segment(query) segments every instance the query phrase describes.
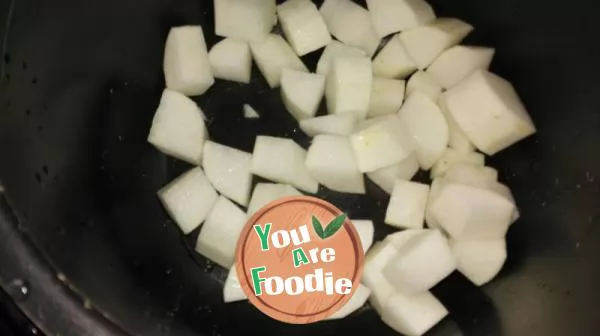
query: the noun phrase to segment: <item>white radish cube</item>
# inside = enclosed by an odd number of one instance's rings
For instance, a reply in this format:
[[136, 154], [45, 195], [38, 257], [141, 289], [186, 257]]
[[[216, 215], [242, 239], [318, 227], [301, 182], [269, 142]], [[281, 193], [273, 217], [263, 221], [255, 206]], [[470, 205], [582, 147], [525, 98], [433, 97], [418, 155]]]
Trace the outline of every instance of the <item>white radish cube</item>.
[[318, 183], [309, 173], [305, 166], [307, 152], [292, 140], [288, 139], [266, 136], [257, 136], [255, 143], [253, 155], [251, 172], [256, 175], [280, 183], [289, 184], [297, 188], [310, 193], [316, 193], [318, 190]]
[[321, 134], [325, 134], [342, 136], [346, 136], [350, 134], [355, 130], [356, 124], [356, 115], [348, 113], [346, 114], [328, 115], [314, 118], [301, 120], [299, 123], [301, 129], [308, 135], [312, 137]]
[[299, 56], [302, 56], [325, 46], [332, 41], [327, 26], [317, 8], [310, 0], [288, 0], [282, 4], [277, 6], [277, 12], [284, 35], [290, 43], [292, 47]]
[[275, 0], [214, 0], [214, 4], [215, 34], [219, 36], [228, 37], [248, 42], [261, 42], [266, 39], [276, 22], [276, 4]]
[[483, 70], [479, 70], [455, 87], [445, 93], [448, 109], [458, 125], [473, 144], [485, 154], [492, 155], [536, 132], [534, 124], [513, 87], [510, 83], [498, 76]]
[[422, 169], [427, 170], [431, 168], [442, 156], [447, 148], [449, 137], [449, 132], [447, 123], [445, 118], [437, 105], [426, 96], [419, 92], [415, 92], [409, 96], [399, 112], [399, 117], [403, 122], [415, 141], [417, 158]]
[[442, 92], [442, 87], [426, 72], [420, 71], [416, 71], [410, 78], [407, 83], [406, 92], [406, 96], [409, 96], [413, 93], [417, 91], [422, 93], [429, 97], [433, 102], [437, 101]]
[[443, 52], [430, 66], [427, 71], [443, 88], [448, 89], [458, 84], [472, 74], [477, 70], [488, 70], [495, 52], [493, 48], [470, 46], [465, 46], [457, 45]]
[[397, 180], [394, 185], [389, 204], [387, 208], [385, 219], [385, 223], [399, 228], [404, 228], [419, 229], [423, 228], [425, 211], [429, 190], [429, 186], [424, 184], [409, 181]]
[[359, 120], [365, 118], [369, 110], [372, 81], [372, 71], [371, 60], [366, 57], [339, 57], [334, 59], [327, 77], [326, 94], [327, 105], [329, 114], [335, 114], [354, 113]]
[[257, 111], [248, 104], [244, 104], [243, 109], [244, 114], [244, 118], [249, 119], [256, 119], [260, 118], [260, 115], [256, 112]]
[[457, 263], [458, 270], [477, 286], [481, 286], [491, 281], [499, 273], [507, 258], [507, 253], [506, 244], [504, 239], [499, 239], [495, 240], [460, 240], [452, 242], [452, 250]]
[[485, 188], [490, 185], [497, 182], [498, 173], [495, 169], [488, 167], [484, 167], [474, 164], [461, 162], [455, 164], [449, 168], [445, 175], [445, 181], [460, 184], [470, 185], [476, 187]]
[[422, 0], [367, 0], [367, 6], [371, 15], [375, 31], [377, 32], [380, 37], [384, 37], [390, 34], [419, 26], [425, 25], [433, 22], [436, 18], [434, 11], [426, 1]]
[[225, 268], [231, 268], [234, 263], [237, 243], [242, 230], [246, 223], [247, 217], [245, 213], [233, 203], [221, 195], [217, 200], [212, 210], [201, 228], [195, 248], [197, 252]]
[[449, 132], [449, 147], [450, 147], [462, 153], [470, 153], [475, 151], [475, 147], [466, 136], [456, 122], [453, 117], [448, 110], [445, 93], [440, 95], [438, 102], [438, 106], [444, 115], [448, 124]]
[[258, 67], [264, 77], [271, 88], [278, 87], [280, 84], [282, 71], [287, 68], [307, 72], [308, 70], [289, 45], [282, 37], [278, 35], [270, 34], [264, 42], [250, 43], [251, 52]]
[[210, 65], [215, 78], [248, 84], [251, 76], [252, 58], [249, 46], [247, 42], [240, 41], [229, 38], [226, 38], [212, 47], [208, 55]]
[[373, 221], [369, 220], [351, 220], [358, 234], [361, 241], [362, 246], [365, 253], [369, 250], [373, 243], [374, 235], [374, 226]]
[[223, 292], [224, 302], [227, 303], [235, 302], [245, 300], [248, 298], [241, 286], [239, 279], [237, 275], [236, 265], [234, 263], [229, 271], [227, 278], [225, 282]]
[[389, 299], [381, 315], [383, 322], [402, 335], [411, 336], [419, 336], [423, 335], [442, 320], [448, 313], [447, 309], [429, 292], [425, 292], [412, 297], [408, 297], [398, 292]]
[[442, 177], [438, 177], [433, 180], [430, 186], [430, 192], [428, 197], [426, 209], [425, 214], [425, 219], [428, 229], [438, 229], [445, 233], [446, 233], [439, 223], [435, 219], [432, 212], [433, 205], [437, 199], [440, 193], [443, 189], [445, 185], [445, 179]]
[[410, 180], [415, 176], [419, 169], [419, 165], [415, 154], [413, 153], [401, 162], [392, 165], [388, 167], [381, 168], [372, 172], [367, 173], [368, 178], [386, 192], [386, 193], [391, 194], [393, 190], [396, 180]]
[[386, 241], [375, 243], [366, 255], [364, 264], [362, 282], [366, 286], [371, 289], [371, 295], [369, 299], [374, 308], [381, 314], [383, 308], [388, 299], [396, 292], [396, 290], [383, 274], [383, 269], [396, 255], [398, 251], [390, 242]]
[[195, 102], [180, 93], [166, 89], [163, 91], [160, 103], [153, 118], [152, 125], [147, 140], [158, 149], [162, 152], [169, 155], [192, 164], [199, 165], [202, 159], [203, 145], [208, 136], [204, 120], [204, 114]]
[[302, 196], [302, 194], [296, 189], [289, 185], [268, 183], [259, 183], [255, 186], [248, 208], [248, 215], [251, 216], [267, 204], [280, 198], [292, 196]]
[[369, 111], [367, 116], [372, 118], [373, 117], [396, 113], [398, 112], [404, 100], [405, 87], [406, 81], [383, 78], [373, 78]]
[[165, 209], [180, 228], [184, 234], [188, 234], [199, 226], [206, 218], [216, 202], [218, 195], [205, 175], [201, 168], [196, 167], [185, 173], [158, 191], [158, 196]]
[[520, 213], [515, 201], [514, 197], [510, 189], [505, 185], [497, 182], [486, 186], [488, 190], [490, 190], [501, 196], [509, 202], [514, 205], [514, 210], [513, 214], [511, 218], [511, 225], [520, 218]]
[[338, 57], [362, 57], [367, 56], [367, 53], [362, 49], [346, 45], [336, 40], [332, 40], [325, 48], [321, 56], [317, 65], [316, 73], [324, 75], [327, 75], [331, 66], [332, 60]]
[[394, 35], [373, 60], [373, 72], [376, 77], [405, 79], [405, 78], [416, 70], [417, 66], [415, 62], [408, 53], [405, 47], [399, 37], [399, 35]]
[[298, 120], [308, 119], [315, 116], [325, 91], [325, 76], [317, 74], [313, 74], [291, 69], [283, 69], [281, 81], [281, 93], [284, 104], [289, 113]]
[[343, 137], [331, 135], [318, 135], [313, 140], [308, 152], [306, 160], [306, 166], [311, 176], [321, 184], [332, 190], [346, 193], [361, 194], [365, 194], [364, 178], [363, 173], [359, 170], [350, 141], [347, 137]]
[[350, 46], [357, 47], [363, 50], [370, 56], [374, 54], [381, 40], [374, 29], [369, 12], [364, 8], [354, 2], [345, 0], [325, 0], [320, 11], [326, 23], [330, 33], [340, 41]]
[[204, 146], [203, 163], [203, 167], [207, 177], [218, 192], [233, 201], [243, 206], [248, 205], [251, 190], [252, 176], [250, 171], [252, 160], [252, 155], [243, 151], [216, 143], [211, 141], [207, 141]]
[[396, 249], [400, 250], [408, 243], [420, 235], [428, 231], [429, 230], [417, 229], [409, 229], [397, 232], [396, 232], [385, 237], [384, 241], [393, 244]]
[[514, 205], [505, 198], [492, 191], [471, 186], [450, 183], [445, 185], [432, 206], [431, 211], [433, 217], [445, 231], [455, 239], [500, 239], [504, 237], [512, 220], [515, 209]]
[[358, 287], [352, 296], [345, 305], [336, 312], [325, 319], [328, 320], [342, 319], [346, 317], [363, 306], [366, 302], [371, 294], [371, 290], [365, 286], [360, 283]]
[[179, 92], [189, 96], [201, 95], [211, 86], [215, 83], [208, 57], [207, 47], [201, 26], [184, 26], [171, 28], [166, 41], [164, 54], [163, 67], [165, 77], [166, 87], [171, 90]]
[[443, 176], [451, 166], [457, 163], [469, 163], [484, 167], [485, 162], [485, 157], [480, 153], [475, 152], [467, 153], [463, 153], [456, 150], [452, 148], [447, 148], [443, 155], [436, 163], [432, 168], [431, 173], [432, 178]]
[[401, 162], [413, 153], [415, 146], [414, 141], [408, 132], [403, 122], [395, 115], [390, 115], [370, 126], [351, 135], [350, 138], [360, 172], [371, 172]]
[[408, 296], [412, 296], [427, 291], [449, 275], [456, 269], [456, 263], [447, 239], [439, 230], [431, 230], [425, 232], [405, 244], [384, 268], [383, 273], [387, 280], [400, 292]]
[[422, 70], [426, 68], [445, 50], [459, 43], [473, 30], [472, 26], [460, 20], [453, 18], [442, 18], [436, 20], [433, 24], [417, 27], [400, 33], [400, 38], [408, 53], [416, 63], [418, 68]]

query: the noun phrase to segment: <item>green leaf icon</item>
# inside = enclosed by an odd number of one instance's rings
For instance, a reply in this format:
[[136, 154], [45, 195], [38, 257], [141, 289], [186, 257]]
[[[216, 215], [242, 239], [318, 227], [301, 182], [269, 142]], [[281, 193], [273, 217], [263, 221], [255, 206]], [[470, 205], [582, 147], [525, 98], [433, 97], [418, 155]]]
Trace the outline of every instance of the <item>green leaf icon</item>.
[[324, 230], [319, 220], [314, 216], [312, 216], [312, 221], [313, 227], [316, 233], [321, 239], [325, 239], [334, 235], [343, 225], [346, 218], [345, 213], [333, 219], [327, 226]]
[[324, 239], [324, 231], [322, 226], [319, 220], [314, 216], [312, 216], [312, 223], [316, 234], [322, 239]]

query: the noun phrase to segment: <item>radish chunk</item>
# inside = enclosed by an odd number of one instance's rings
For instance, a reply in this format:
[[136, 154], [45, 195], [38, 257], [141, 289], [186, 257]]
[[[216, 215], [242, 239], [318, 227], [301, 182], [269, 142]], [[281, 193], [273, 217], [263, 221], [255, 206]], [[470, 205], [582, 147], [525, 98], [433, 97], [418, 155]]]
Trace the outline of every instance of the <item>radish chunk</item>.
[[460, 128], [448, 110], [446, 99], [446, 94], [444, 93], [438, 98], [438, 106], [444, 115], [448, 124], [449, 132], [449, 147], [450, 147], [462, 153], [470, 153], [475, 151], [475, 147], [473, 145]]
[[326, 75], [329, 71], [332, 60], [338, 57], [361, 57], [368, 56], [364, 50], [346, 45], [336, 40], [332, 40], [325, 48], [321, 56], [317, 65], [316, 73]]
[[396, 292], [395, 288], [393, 287], [383, 274], [383, 269], [396, 255], [398, 251], [390, 242], [385, 241], [375, 243], [366, 255], [364, 265], [362, 283], [371, 289], [370, 302], [379, 313], [381, 314], [383, 308], [388, 299]]
[[281, 26], [285, 36], [298, 56], [302, 56], [325, 46], [332, 41], [327, 27], [315, 4], [308, 0], [288, 0], [282, 4], [277, 6], [277, 11], [280, 21]]
[[375, 171], [367, 173], [368, 178], [387, 193], [392, 194], [395, 182], [398, 180], [410, 180], [415, 176], [419, 169], [419, 164], [414, 153], [399, 163], [387, 167], [381, 168]]
[[474, 152], [468, 153], [462, 153], [452, 148], [447, 148], [443, 155], [436, 163], [433, 167], [431, 171], [431, 177], [433, 178], [445, 175], [448, 169], [453, 165], [457, 163], [469, 163], [477, 165], [483, 167], [485, 159], [481, 153]]
[[376, 117], [378, 116], [396, 113], [402, 105], [404, 99], [405, 85], [405, 81], [382, 78], [373, 78], [373, 80], [368, 117]]
[[202, 159], [203, 145], [208, 136], [204, 120], [204, 115], [200, 108], [192, 100], [177, 92], [165, 89], [162, 94], [160, 102], [153, 119], [151, 128], [147, 140], [158, 149], [162, 152], [169, 155], [192, 164], [199, 165]]
[[443, 52], [430, 66], [427, 71], [443, 88], [448, 89], [458, 84], [463, 80], [467, 78], [473, 73], [478, 70], [487, 70], [494, 56], [495, 50], [492, 48], [469, 46], [462, 46], [458, 45], [451, 48]]
[[326, 320], [330, 320], [341, 319], [346, 317], [363, 306], [365, 304], [371, 293], [371, 290], [365, 286], [360, 283], [355, 292], [345, 305], [336, 312], [327, 318]]
[[307, 155], [306, 151], [292, 140], [288, 139], [266, 136], [257, 136], [255, 143], [253, 155], [251, 172], [256, 175], [277, 182], [291, 185], [297, 188], [310, 193], [316, 193], [318, 190], [318, 182], [311, 177], [305, 166], [306, 157]]
[[481, 286], [491, 281], [499, 273], [503, 266], [507, 257], [506, 243], [504, 239], [498, 239], [496, 240], [490, 240], [478, 241], [464, 240], [454, 241], [452, 244], [452, 250], [457, 263], [458, 270], [477, 286]]
[[214, 79], [208, 57], [207, 47], [205, 41], [202, 28], [199, 26], [183, 26], [171, 28], [167, 38], [164, 54], [163, 67], [165, 77], [166, 87], [171, 90], [179, 92], [188, 96], [194, 96], [203, 94], [208, 88], [214, 84]]
[[390, 115], [377, 122], [370, 126], [351, 135], [350, 138], [360, 172], [372, 172], [381, 168], [387, 167], [400, 162], [408, 157], [414, 151], [415, 145], [403, 122], [395, 115]]
[[413, 92], [420, 92], [424, 94], [428, 97], [434, 102], [436, 102], [442, 92], [442, 87], [427, 73], [422, 71], [418, 71], [411, 76], [407, 83], [406, 92], [406, 96], [410, 96]]
[[250, 46], [253, 57], [259, 69], [272, 89], [279, 86], [283, 69], [287, 68], [307, 72], [309, 71], [306, 67], [294, 52], [286, 41], [279, 35], [270, 34], [265, 41], [258, 43], [251, 43]]
[[383, 273], [387, 280], [400, 292], [408, 296], [412, 296], [427, 291], [449, 275], [456, 269], [456, 264], [450, 247], [447, 240], [439, 230], [429, 230], [406, 243], [383, 269]]
[[373, 74], [378, 77], [403, 79], [415, 71], [417, 68], [415, 61], [410, 57], [405, 47], [400, 39], [399, 35], [394, 35], [388, 42], [382, 50], [376, 56], [373, 61]]
[[300, 192], [294, 188], [288, 185], [281, 184], [265, 183], [258, 183], [255, 187], [248, 208], [248, 215], [250, 216], [267, 204], [280, 198], [292, 196], [303, 196]]
[[321, 184], [332, 190], [346, 193], [365, 194], [364, 179], [363, 174], [359, 171], [350, 142], [347, 137], [343, 137], [330, 135], [318, 135], [313, 141], [308, 151], [306, 162], [306, 167], [313, 178], [314, 178]]
[[217, 36], [229, 37], [243, 41], [250, 42], [262, 42], [266, 39], [276, 22], [276, 4], [275, 0], [214, 0], [214, 6], [215, 32]]
[[370, 56], [374, 54], [380, 42], [380, 39], [373, 27], [370, 14], [366, 9], [351, 1], [345, 0], [325, 0], [320, 11], [326, 23], [330, 33], [340, 41], [350, 46], [357, 47], [363, 50]]
[[254, 108], [253, 108], [248, 104], [244, 104], [243, 108], [244, 114], [244, 118], [249, 119], [256, 119], [260, 118], [260, 115], [258, 114]]
[[449, 168], [445, 175], [445, 181], [460, 184], [470, 185], [482, 188], [484, 188], [492, 184], [497, 182], [498, 174], [497, 170], [489, 167], [484, 167], [474, 164], [461, 162], [455, 164]]
[[190, 170], [179, 177], [158, 191], [158, 196], [164, 207], [171, 217], [178, 225], [183, 233], [187, 234], [194, 230], [205, 220], [212, 208], [218, 196], [216, 192], [205, 175], [201, 168], [196, 167]]
[[447, 123], [442, 113], [437, 106], [426, 96], [418, 91], [409, 96], [405, 103], [399, 111], [399, 116], [417, 144], [416, 149], [417, 158], [422, 169], [427, 170], [431, 168], [439, 159], [444, 153], [448, 144], [449, 132]]
[[223, 292], [224, 302], [227, 303], [245, 300], [248, 299], [240, 284], [236, 269], [235, 263], [230, 269], [226, 280], [224, 286]]
[[289, 113], [298, 120], [308, 119], [314, 117], [325, 92], [325, 76], [321, 75], [308, 73], [291, 69], [283, 69], [281, 81], [281, 93], [284, 104]]
[[434, 219], [432, 211], [433, 205], [437, 199], [440, 193], [443, 189], [445, 185], [445, 179], [442, 177], [438, 177], [433, 180], [430, 186], [430, 192], [428, 197], [426, 209], [425, 214], [425, 219], [428, 229], [438, 229], [444, 233], [446, 233], [439, 223]]
[[365, 118], [369, 110], [372, 81], [372, 71], [371, 60], [366, 57], [339, 57], [334, 59], [327, 77], [326, 93], [327, 103], [329, 114], [334, 114], [353, 113], [360, 120]]
[[252, 59], [248, 43], [228, 38], [221, 41], [212, 47], [208, 55], [210, 65], [215, 77], [221, 79], [248, 84], [251, 76]]
[[412, 297], [408, 297], [398, 292], [389, 299], [381, 315], [382, 321], [399, 333], [408, 336], [420, 336], [424, 334], [443, 319], [448, 313], [447, 309], [429, 292], [425, 292]]
[[225, 197], [220, 196], [217, 200], [213, 208], [205, 222], [201, 228], [196, 245], [196, 251], [221, 266], [229, 269], [234, 265], [236, 245], [247, 218], [245, 213]]
[[252, 176], [250, 170], [252, 159], [252, 155], [240, 150], [222, 145], [211, 141], [207, 141], [204, 146], [203, 165], [206, 175], [213, 185], [222, 195], [243, 206], [248, 206], [251, 188]]
[[396, 249], [399, 250], [403, 248], [406, 244], [420, 235], [428, 231], [429, 230], [417, 229], [408, 229], [402, 231], [396, 232], [385, 237], [384, 241], [393, 244]]
[[535, 127], [523, 104], [511, 84], [498, 76], [483, 70], [479, 70], [455, 87], [445, 93], [448, 109], [456, 122], [472, 143], [481, 151], [488, 155], [492, 155], [536, 132]]
[[308, 135], [312, 137], [321, 134], [326, 134], [342, 136], [346, 136], [350, 134], [354, 131], [356, 124], [356, 116], [353, 114], [340, 114], [336, 115], [330, 115], [301, 120], [299, 124], [301, 129]]
[[363, 249], [365, 253], [369, 250], [373, 243], [374, 235], [374, 223], [370, 220], [351, 220], [360, 238]]
[[385, 223], [400, 228], [404, 228], [419, 229], [423, 228], [424, 222], [424, 217], [426, 204], [429, 191], [429, 186], [424, 184], [401, 180], [396, 180], [389, 204], [386, 212]]
[[372, 17], [374, 28], [380, 37], [383, 37], [393, 33], [419, 26], [428, 24], [434, 21], [436, 17], [434, 11], [428, 3], [422, 0], [367, 0], [367, 5]]
[[473, 30], [472, 26], [464, 22], [454, 18], [442, 18], [436, 20], [433, 24], [414, 28], [400, 33], [400, 38], [408, 53], [416, 63], [418, 68], [422, 70], [426, 68], [445, 50], [459, 43]]

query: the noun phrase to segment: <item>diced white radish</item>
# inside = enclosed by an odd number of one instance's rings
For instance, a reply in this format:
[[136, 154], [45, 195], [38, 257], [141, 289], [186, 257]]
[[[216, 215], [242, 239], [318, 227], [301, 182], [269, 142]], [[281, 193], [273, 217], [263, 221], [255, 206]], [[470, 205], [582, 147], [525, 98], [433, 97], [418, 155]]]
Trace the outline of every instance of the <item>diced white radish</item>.
[[418, 91], [409, 96], [399, 112], [399, 117], [403, 122], [415, 141], [417, 158], [421, 167], [426, 170], [430, 169], [442, 156], [447, 148], [449, 136], [448, 126], [446, 120], [436, 104], [423, 94]]
[[243, 108], [244, 114], [244, 118], [249, 119], [256, 119], [260, 118], [260, 115], [258, 114], [254, 108], [253, 108], [248, 104], [244, 104]]
[[365, 118], [369, 110], [372, 81], [372, 71], [371, 60], [366, 57], [338, 57], [333, 60], [328, 76], [327, 74], [326, 95], [327, 105], [329, 114], [337, 114], [352, 113], [356, 115], [359, 120]]
[[387, 280], [400, 292], [408, 296], [412, 296], [427, 291], [449, 275], [456, 269], [456, 263], [447, 239], [439, 230], [428, 230], [406, 243], [383, 269], [383, 273]]
[[357, 132], [351, 135], [350, 138], [360, 172], [372, 172], [381, 168], [390, 166], [400, 162], [413, 153], [415, 146], [414, 141], [408, 132], [403, 122], [395, 115], [390, 115], [385, 117], [380, 121]]
[[367, 175], [371, 180], [388, 194], [392, 194], [395, 182], [398, 180], [410, 180], [415, 176], [419, 169], [419, 165], [415, 154], [413, 153], [400, 162], [387, 167], [381, 168], [372, 172], [367, 173]]
[[370, 220], [351, 220], [358, 234], [361, 241], [362, 246], [365, 253], [369, 250], [373, 243], [374, 235], [374, 223]]
[[291, 69], [283, 69], [281, 81], [281, 93], [284, 104], [289, 113], [298, 120], [308, 119], [314, 117], [325, 92], [325, 76], [317, 74], [313, 74]]
[[282, 4], [277, 6], [277, 12], [284, 35], [290, 43], [292, 47], [299, 56], [302, 56], [325, 46], [332, 41], [327, 27], [315, 4], [309, 0], [288, 0]]
[[360, 283], [355, 292], [345, 305], [336, 312], [327, 318], [326, 320], [330, 320], [341, 319], [346, 317], [363, 306], [366, 302], [371, 294], [371, 290], [367, 287], [361, 284]]
[[465, 80], [445, 93], [447, 105], [450, 112], [459, 126], [472, 143], [480, 150], [488, 155], [492, 155], [536, 132], [535, 127], [528, 113], [513, 87], [509, 82], [498, 76], [484, 70], [479, 70]]
[[425, 219], [428, 229], [438, 229], [442, 231], [442, 233], [446, 233], [439, 223], [435, 219], [433, 215], [432, 210], [433, 205], [437, 199], [437, 198], [445, 185], [445, 179], [442, 177], [436, 177], [432, 182], [430, 186], [430, 191], [427, 203], [425, 214]]
[[488, 69], [493, 58], [495, 51], [493, 48], [470, 46], [462, 46], [458, 45], [451, 48], [443, 52], [430, 66], [427, 71], [443, 88], [448, 89], [456, 85], [468, 77], [474, 72], [481, 69], [486, 70]]
[[449, 147], [450, 147], [462, 153], [470, 153], [475, 151], [475, 147], [466, 136], [456, 122], [453, 117], [448, 110], [445, 93], [440, 95], [438, 102], [438, 106], [444, 115], [448, 124], [449, 132]]
[[276, 4], [275, 0], [214, 0], [215, 35], [229, 37], [248, 42], [261, 42], [265, 40], [276, 23]]
[[236, 265], [234, 263], [229, 271], [227, 278], [225, 282], [223, 292], [224, 302], [227, 303], [235, 302], [245, 300], [248, 298], [241, 286], [239, 279], [237, 275]]
[[445, 50], [459, 43], [473, 30], [472, 26], [460, 20], [453, 18], [440, 18], [430, 25], [417, 27], [400, 33], [400, 38], [408, 53], [416, 63], [418, 68], [422, 70], [426, 68]]
[[218, 195], [200, 167], [196, 167], [185, 173], [158, 191], [158, 196], [165, 209], [177, 224], [184, 234], [188, 234], [199, 226], [207, 217], [217, 199]]
[[208, 136], [204, 120], [204, 114], [195, 102], [180, 93], [166, 89], [164, 89], [160, 102], [153, 119], [151, 128], [147, 140], [158, 149], [162, 152], [192, 164], [200, 165], [202, 159], [203, 145]]
[[212, 210], [201, 228], [195, 248], [197, 252], [221, 266], [230, 269], [234, 263], [237, 241], [246, 222], [247, 217], [245, 213], [233, 203], [221, 195], [217, 200]]
[[434, 21], [436, 17], [434, 12], [430, 5], [425, 1], [421, 0], [367, 0], [367, 5], [372, 18], [374, 28], [380, 37], [383, 37], [393, 33], [428, 24]]
[[336, 40], [332, 40], [325, 48], [321, 56], [317, 65], [316, 73], [324, 75], [328, 74], [332, 60], [338, 57], [362, 57], [367, 56], [367, 53], [362, 49], [346, 45]]
[[391, 285], [383, 274], [383, 269], [396, 255], [398, 251], [392, 243], [385, 241], [375, 243], [366, 256], [363, 271], [362, 283], [371, 289], [371, 295], [369, 299], [370, 302], [377, 311], [381, 314], [383, 308], [388, 299], [396, 292], [395, 288]]
[[216, 143], [211, 141], [207, 141], [204, 146], [203, 162], [202, 162], [205, 173], [212, 184], [219, 193], [243, 206], [247, 206], [248, 204], [251, 190], [252, 176], [250, 169], [252, 161], [252, 155], [243, 151]]
[[454, 256], [457, 262], [457, 266], [458, 270], [477, 286], [481, 286], [491, 281], [500, 271], [506, 260], [507, 256], [506, 244], [504, 239], [498, 239], [496, 240], [485, 240], [481, 241], [477, 240], [463, 240], [453, 241], [451, 245]]
[[443, 176], [452, 165], [459, 162], [475, 164], [483, 167], [485, 163], [485, 157], [480, 153], [475, 152], [467, 153], [462, 153], [452, 148], [447, 148], [443, 155], [436, 163], [432, 168], [431, 173], [432, 178]]
[[302, 193], [301, 193], [290, 185], [267, 183], [259, 183], [255, 186], [248, 208], [248, 215], [251, 216], [261, 208], [271, 202], [276, 200], [280, 198], [291, 196], [302, 196]]
[[393, 244], [396, 249], [399, 250], [401, 249], [408, 243], [413, 239], [426, 232], [429, 230], [417, 229], [408, 229], [402, 231], [396, 232], [385, 237], [384, 241]]
[[511, 218], [511, 225], [520, 218], [520, 213], [515, 201], [514, 197], [510, 189], [505, 185], [497, 182], [487, 186], [488, 189], [496, 193], [501, 196], [514, 205], [514, 210], [513, 214]]
[[369, 111], [367, 117], [374, 117], [396, 113], [398, 112], [404, 100], [405, 85], [405, 81], [383, 78], [373, 78]]
[[455, 239], [479, 239], [483, 240], [500, 239], [504, 237], [512, 220], [515, 209], [514, 204], [492, 191], [471, 186], [450, 183], [444, 186], [431, 208], [431, 213], [436, 222]]
[[310, 193], [316, 193], [318, 190], [318, 182], [311, 177], [305, 166], [306, 157], [307, 155], [306, 151], [292, 140], [288, 139], [266, 136], [257, 136], [254, 147], [251, 172], [254, 174], [273, 181], [291, 185], [297, 188]]
[[215, 78], [223, 79], [247, 84], [250, 82], [252, 61], [249, 45], [245, 42], [236, 40], [230, 38], [226, 38], [212, 47], [208, 55], [208, 58]]
[[364, 8], [354, 2], [345, 0], [325, 0], [320, 11], [326, 23], [330, 33], [340, 41], [350, 46], [358, 47], [363, 50], [370, 56], [374, 54], [381, 40], [374, 29], [369, 12]]
[[415, 182], [401, 180], [397, 180], [394, 185], [390, 201], [387, 208], [385, 219], [385, 223], [394, 227], [403, 228], [419, 229], [423, 228], [425, 210], [429, 189], [428, 185]]
[[448, 169], [445, 175], [445, 181], [460, 184], [464, 184], [484, 188], [493, 183], [496, 183], [498, 177], [498, 173], [495, 169], [488, 167], [482, 167], [479, 165], [461, 162], [453, 165]]
[[171, 90], [179, 92], [189, 96], [201, 95], [211, 86], [214, 84], [214, 78], [208, 58], [208, 54], [202, 28], [199, 26], [183, 26], [171, 28], [166, 41], [164, 54], [163, 67], [165, 77], [166, 87]]
[[306, 67], [294, 52], [286, 41], [279, 35], [270, 34], [264, 42], [251, 43], [250, 46], [252, 55], [259, 69], [272, 89], [280, 85], [282, 70], [287, 68], [307, 72], [309, 71]]
[[394, 35], [373, 60], [373, 72], [376, 77], [404, 79], [418, 68], [415, 62], [408, 53], [405, 47], [400, 39], [399, 35]]
[[422, 93], [429, 97], [435, 103], [442, 92], [442, 87], [426, 72], [420, 71], [416, 71], [410, 78], [407, 83], [406, 90], [406, 97], [417, 91]]
[[390, 298], [381, 315], [382, 321], [399, 333], [408, 336], [420, 336], [424, 334], [443, 319], [448, 313], [447, 309], [429, 292], [425, 292], [412, 297], [407, 297], [401, 293], [397, 293]]
[[348, 113], [346, 114], [328, 115], [314, 118], [301, 120], [299, 123], [301, 129], [308, 135], [312, 137], [321, 134], [326, 134], [342, 136], [346, 136], [350, 134], [354, 131], [356, 124], [356, 115]]
[[364, 176], [359, 170], [350, 141], [347, 137], [336, 136], [332, 135], [318, 135], [313, 140], [308, 152], [306, 160], [306, 166], [311, 176], [321, 184], [332, 190], [346, 193], [361, 194], [365, 194], [364, 180]]

